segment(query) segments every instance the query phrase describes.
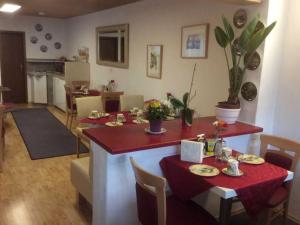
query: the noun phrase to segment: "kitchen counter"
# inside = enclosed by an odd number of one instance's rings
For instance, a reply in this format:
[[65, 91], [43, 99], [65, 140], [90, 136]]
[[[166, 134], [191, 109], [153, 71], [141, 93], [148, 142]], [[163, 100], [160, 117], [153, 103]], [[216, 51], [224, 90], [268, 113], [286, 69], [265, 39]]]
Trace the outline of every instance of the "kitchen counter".
[[[202, 117], [199, 119], [195, 120], [192, 127], [182, 128], [181, 121], [178, 119], [170, 121], [164, 121], [162, 127], [166, 128], [167, 132], [161, 135], [149, 135], [143, 130], [150, 125], [146, 124], [140, 125], [127, 125], [119, 127], [107, 127], [88, 129], [84, 129], [84, 134], [97, 144], [104, 148], [107, 151], [112, 154], [118, 154], [143, 150], [181, 144], [180, 143], [182, 139], [187, 139], [191, 140], [196, 139], [197, 134], [205, 134], [207, 138], [212, 136], [216, 130], [212, 124], [216, 119], [215, 117]], [[261, 132], [263, 129], [255, 126], [239, 122], [229, 126], [219, 134], [222, 138], [248, 134]]]

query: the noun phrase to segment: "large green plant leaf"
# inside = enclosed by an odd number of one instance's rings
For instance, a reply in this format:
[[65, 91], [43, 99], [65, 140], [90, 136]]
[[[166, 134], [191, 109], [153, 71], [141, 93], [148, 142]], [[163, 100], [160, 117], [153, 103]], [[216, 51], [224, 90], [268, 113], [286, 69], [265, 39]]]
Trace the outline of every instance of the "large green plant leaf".
[[254, 52], [264, 41], [266, 38], [270, 33], [272, 31], [276, 24], [276, 22], [273, 22], [272, 24], [265, 28], [263, 28], [256, 32], [250, 40], [246, 48], [247, 52], [250, 53]]
[[255, 28], [256, 28], [258, 22], [258, 18], [256, 16], [254, 19], [250, 21], [250, 22], [246, 27], [242, 33], [239, 39], [239, 44], [240, 48], [244, 49], [244, 51], [247, 47], [250, 40], [252, 36], [255, 32]]
[[186, 108], [188, 103], [189, 94], [187, 91], [183, 96], [183, 102], [184, 108]]
[[192, 125], [193, 117], [193, 113], [191, 109], [187, 108], [186, 108], [183, 113], [184, 113], [185, 118], [184, 118], [186, 125], [190, 126]]
[[215, 37], [218, 43], [222, 48], [226, 48], [229, 42], [228, 38], [226, 34], [223, 29], [217, 26], [215, 29]]
[[171, 98], [170, 101], [174, 108], [177, 109], [183, 109], [184, 107], [184, 105], [179, 99], [175, 98]]
[[223, 16], [222, 18], [224, 26], [227, 36], [228, 41], [231, 42], [234, 40], [234, 32], [232, 27], [227, 19]]

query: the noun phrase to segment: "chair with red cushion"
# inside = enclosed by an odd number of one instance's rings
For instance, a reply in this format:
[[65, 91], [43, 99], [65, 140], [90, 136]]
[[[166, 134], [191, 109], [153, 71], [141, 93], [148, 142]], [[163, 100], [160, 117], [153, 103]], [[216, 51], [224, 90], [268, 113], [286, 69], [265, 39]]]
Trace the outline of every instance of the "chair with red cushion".
[[144, 225], [217, 225], [217, 221], [206, 211], [194, 202], [190, 201], [182, 201], [174, 196], [170, 196], [166, 197], [165, 188], [167, 183], [165, 178], [158, 176], [152, 174], [144, 170], [140, 167], [137, 164], [131, 157], [130, 160], [135, 174], [136, 182], [136, 188], [137, 204], [139, 224]]
[[[287, 139], [279, 137], [268, 135], [261, 135], [261, 156], [264, 157], [267, 162], [274, 164], [283, 168], [294, 172], [298, 161], [300, 157], [300, 143]], [[266, 225], [270, 225], [273, 220], [280, 215], [284, 215], [284, 224], [286, 221], [288, 212], [289, 196], [292, 184], [292, 182], [288, 182], [282, 186], [277, 189], [269, 200], [267, 206], [267, 216]], [[276, 148], [270, 148], [269, 146], [272, 146]], [[280, 209], [277, 208], [280, 207]]]
[[[73, 117], [76, 116], [77, 112], [77, 109], [75, 101], [75, 96], [73, 96], [72, 90], [70, 86], [66, 85], [65, 84], [66, 99], [66, 112], [67, 118], [66, 123], [66, 127], [70, 129], [72, 128], [72, 125]], [[70, 125], [69, 122], [69, 117], [70, 119]]]

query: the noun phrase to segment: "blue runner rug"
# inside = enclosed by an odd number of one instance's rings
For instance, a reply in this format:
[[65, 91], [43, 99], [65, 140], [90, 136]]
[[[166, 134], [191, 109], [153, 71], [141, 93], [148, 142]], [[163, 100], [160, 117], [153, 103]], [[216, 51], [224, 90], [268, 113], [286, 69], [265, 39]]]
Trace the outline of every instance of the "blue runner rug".
[[[69, 155], [76, 153], [76, 139], [75, 135], [64, 126], [53, 114], [49, 112], [47, 108], [33, 108], [29, 109], [18, 109], [12, 112], [13, 117], [22, 136], [28, 151], [32, 160], [39, 159]], [[88, 149], [82, 145], [80, 152], [88, 152]]]

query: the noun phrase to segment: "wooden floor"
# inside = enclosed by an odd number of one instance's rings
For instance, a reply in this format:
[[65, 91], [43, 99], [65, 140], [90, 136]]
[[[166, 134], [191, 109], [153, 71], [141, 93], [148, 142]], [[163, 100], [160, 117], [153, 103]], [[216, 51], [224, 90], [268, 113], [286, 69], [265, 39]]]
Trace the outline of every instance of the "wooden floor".
[[[6, 140], [4, 170], [3, 173], [0, 173], [0, 225], [67, 225], [71, 224], [78, 225], [84, 225], [91, 224], [91, 211], [87, 209], [83, 206], [79, 209], [77, 205], [76, 194], [75, 190], [70, 181], [70, 164], [71, 160], [76, 158], [76, 155], [71, 156], [59, 157], [40, 160], [31, 160], [25, 146], [22, 138], [18, 130], [11, 114], [9, 112], [6, 119]], [[59, 120], [65, 122], [65, 114], [53, 107], [48, 108]]]
[[[0, 174], [0, 225], [86, 225], [91, 224], [91, 209], [84, 204], [79, 208], [77, 204], [77, 198], [75, 190], [70, 181], [70, 164], [71, 160], [76, 158], [76, 155], [37, 160], [31, 160], [25, 146], [22, 138], [18, 130], [11, 114], [9, 112], [6, 119], [6, 144], [5, 153], [4, 172]], [[255, 223], [247, 218], [246, 214], [241, 214], [233, 218], [231, 225], [254, 225]], [[60, 120], [65, 123], [65, 114], [52, 106], [47, 108]], [[274, 225], [281, 224], [280, 219], [275, 221]], [[287, 225], [295, 225], [295, 223], [289, 221]], [[31, 107], [22, 105], [18, 107]]]

